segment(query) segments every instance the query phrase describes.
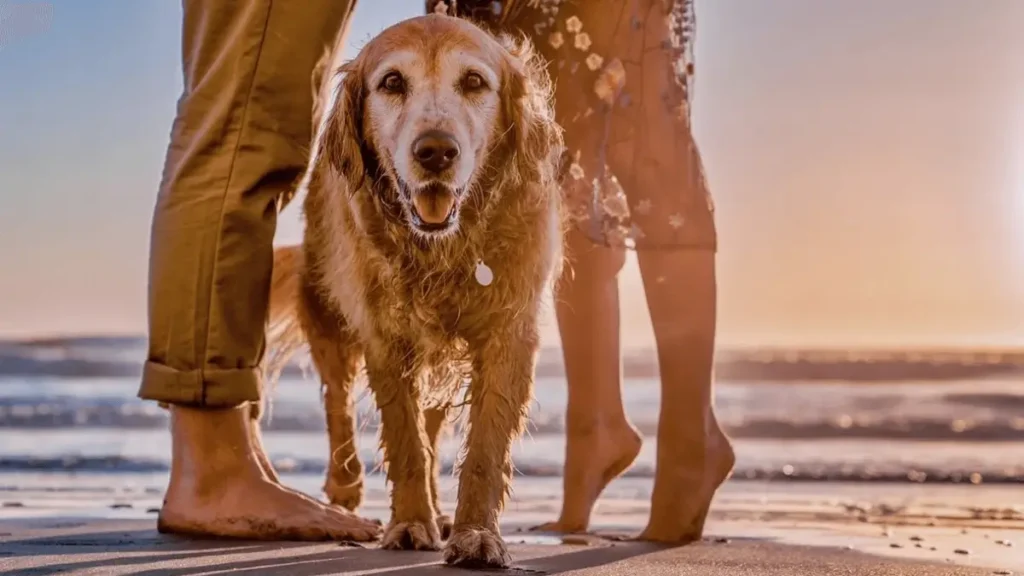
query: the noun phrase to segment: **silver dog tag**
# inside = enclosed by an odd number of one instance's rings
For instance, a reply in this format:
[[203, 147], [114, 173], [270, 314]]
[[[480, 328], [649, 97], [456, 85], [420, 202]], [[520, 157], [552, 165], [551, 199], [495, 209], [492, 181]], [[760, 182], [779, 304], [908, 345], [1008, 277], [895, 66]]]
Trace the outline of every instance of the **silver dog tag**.
[[483, 286], [489, 286], [493, 281], [494, 277], [493, 272], [482, 260], [478, 260], [476, 266], [474, 275], [477, 282]]

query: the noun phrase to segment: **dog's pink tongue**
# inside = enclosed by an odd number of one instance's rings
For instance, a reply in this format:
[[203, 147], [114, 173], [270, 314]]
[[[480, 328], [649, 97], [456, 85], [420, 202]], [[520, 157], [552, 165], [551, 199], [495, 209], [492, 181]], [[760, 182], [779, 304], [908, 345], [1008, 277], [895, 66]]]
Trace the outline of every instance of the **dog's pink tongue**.
[[426, 191], [415, 194], [413, 202], [420, 217], [424, 222], [431, 224], [440, 224], [445, 222], [451, 210], [455, 200], [454, 195], [447, 191], [439, 192], [429, 191]]

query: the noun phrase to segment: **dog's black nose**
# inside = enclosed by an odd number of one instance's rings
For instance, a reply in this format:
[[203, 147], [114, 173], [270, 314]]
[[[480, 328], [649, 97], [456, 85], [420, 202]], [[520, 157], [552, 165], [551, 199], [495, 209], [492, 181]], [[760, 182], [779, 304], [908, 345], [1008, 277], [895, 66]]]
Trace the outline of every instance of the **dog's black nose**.
[[460, 153], [459, 145], [452, 134], [437, 130], [429, 130], [413, 141], [412, 152], [418, 163], [426, 170], [433, 173], [439, 173], [450, 168]]

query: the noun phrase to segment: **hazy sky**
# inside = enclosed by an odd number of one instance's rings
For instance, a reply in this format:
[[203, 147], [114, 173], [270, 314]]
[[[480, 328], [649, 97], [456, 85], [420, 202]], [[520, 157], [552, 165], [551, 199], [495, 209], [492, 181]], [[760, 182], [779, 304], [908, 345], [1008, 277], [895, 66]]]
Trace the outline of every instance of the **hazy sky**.
[[[1024, 0], [698, 0], [697, 132], [717, 202], [721, 239], [721, 339], [723, 343], [851, 344], [1024, 343], [1024, 34]], [[148, 226], [175, 104], [180, 92], [180, 2], [176, 0], [52, 0], [54, 20], [50, 31], [17, 41], [0, 51], [0, 335], [144, 331]], [[422, 0], [362, 0], [350, 39], [354, 47], [387, 24], [419, 12]], [[651, 342], [640, 283], [631, 259], [624, 281], [625, 344], [642, 345]], [[298, 239], [300, 227], [294, 207], [283, 216], [281, 240]]]

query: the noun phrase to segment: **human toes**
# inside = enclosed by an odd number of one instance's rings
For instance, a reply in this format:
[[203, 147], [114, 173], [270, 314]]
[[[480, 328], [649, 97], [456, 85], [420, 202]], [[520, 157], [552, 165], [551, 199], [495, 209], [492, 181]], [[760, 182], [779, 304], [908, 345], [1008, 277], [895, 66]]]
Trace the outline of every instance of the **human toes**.
[[550, 521], [542, 524], [530, 527], [528, 531], [535, 532], [541, 532], [565, 534], [571, 534], [583, 532], [586, 530], [582, 528], [572, 528], [568, 527], [560, 521]]
[[350, 540], [360, 542], [367, 542], [376, 540], [381, 537], [382, 530], [380, 520], [359, 517], [345, 510], [340, 510], [333, 507], [326, 507], [325, 513], [328, 518], [332, 539], [337, 540]]
[[691, 517], [689, 522], [681, 523], [678, 516], [666, 516], [665, 514], [652, 512], [651, 518], [648, 525], [638, 537], [639, 540], [678, 545], [685, 545], [699, 540], [703, 537], [704, 526], [710, 507], [710, 502], [698, 510], [695, 515]]

